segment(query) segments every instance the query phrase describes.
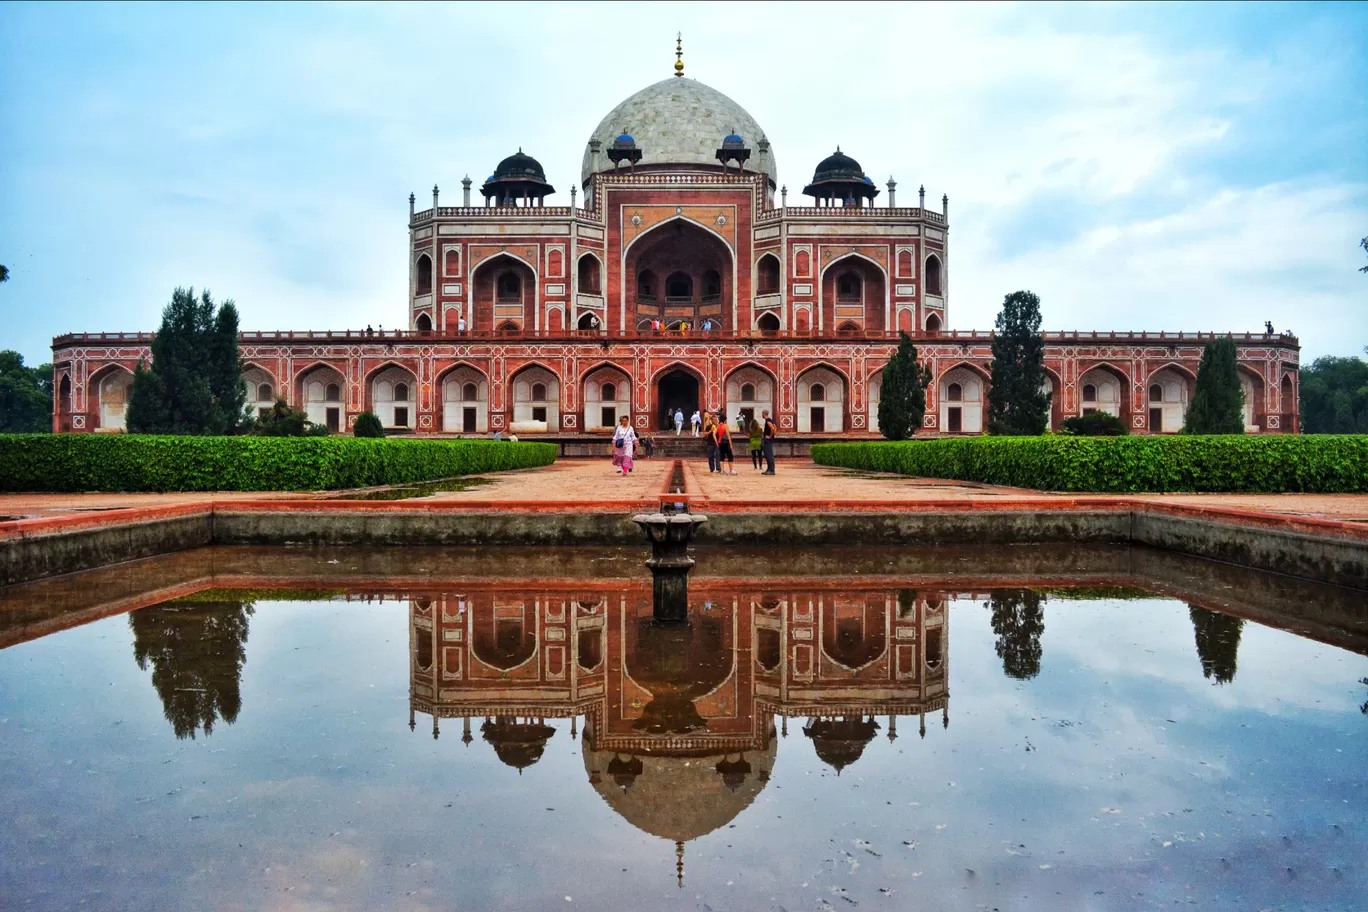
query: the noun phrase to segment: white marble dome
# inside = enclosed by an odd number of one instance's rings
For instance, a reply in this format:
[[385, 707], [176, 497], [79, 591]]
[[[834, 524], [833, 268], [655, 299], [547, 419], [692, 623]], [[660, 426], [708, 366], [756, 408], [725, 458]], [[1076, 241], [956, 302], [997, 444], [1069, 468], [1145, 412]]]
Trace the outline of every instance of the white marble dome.
[[[616, 106], [599, 124], [590, 138], [600, 141], [599, 170], [610, 170], [612, 166], [605, 154], [620, 133], [630, 134], [643, 154], [640, 165], [675, 163], [717, 165], [716, 153], [727, 133], [738, 132], [752, 153], [745, 170], [758, 171], [762, 164], [757, 143], [767, 136], [751, 115], [737, 103], [722, 93], [693, 79], [671, 76], [637, 92]], [[581, 182], [586, 185], [592, 172], [590, 148], [586, 143], [582, 166]], [[774, 150], [772, 146], [762, 163], [772, 183], [776, 173]]]

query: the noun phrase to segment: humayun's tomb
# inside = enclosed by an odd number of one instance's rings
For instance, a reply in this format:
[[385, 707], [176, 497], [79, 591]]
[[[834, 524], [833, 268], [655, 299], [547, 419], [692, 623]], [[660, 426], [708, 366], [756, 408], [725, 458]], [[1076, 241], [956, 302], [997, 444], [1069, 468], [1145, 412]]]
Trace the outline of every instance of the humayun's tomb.
[[[724, 410], [727, 416], [771, 410], [785, 437], [876, 435], [880, 371], [904, 329], [934, 373], [923, 424], [928, 434], [975, 434], [983, 429], [992, 334], [951, 329], [948, 196], [930, 210], [920, 189], [914, 206], [897, 206], [891, 177], [885, 197], [855, 159], [839, 149], [817, 164], [804, 193], [814, 204], [792, 207], [775, 179], [777, 154], [756, 119], [727, 96], [683, 75], [678, 61], [675, 75], [631, 95], [602, 119], [585, 146], [579, 188], [571, 187], [568, 206], [544, 205], [554, 191], [537, 160], [521, 150], [502, 160], [479, 188], [483, 204], [473, 204], [467, 176], [459, 207], [438, 206], [416, 212], [410, 195], [408, 330], [242, 332], [240, 341], [250, 402], [265, 410], [280, 396], [318, 422], [344, 432], [362, 411], [373, 410], [387, 427], [423, 435], [552, 435], [568, 443], [604, 431], [628, 414], [638, 429], [658, 428], [676, 408]], [[1052, 427], [1067, 417], [1098, 409], [1116, 414], [1137, 434], [1179, 431], [1208, 332], [1046, 332], [1046, 365], [1053, 394]], [[55, 432], [120, 431], [134, 366], [149, 356], [150, 333], [72, 333], [54, 339]], [[1298, 341], [1271, 334], [1233, 334], [1245, 393], [1245, 422], [1251, 432], [1294, 432], [1297, 428]]]

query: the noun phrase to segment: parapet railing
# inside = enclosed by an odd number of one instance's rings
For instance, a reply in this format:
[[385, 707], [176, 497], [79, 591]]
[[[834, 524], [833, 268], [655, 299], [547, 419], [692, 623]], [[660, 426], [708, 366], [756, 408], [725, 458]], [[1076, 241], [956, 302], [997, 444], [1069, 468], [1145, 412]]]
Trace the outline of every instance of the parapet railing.
[[459, 218], [512, 220], [535, 220], [545, 218], [558, 218], [562, 219], [572, 216], [585, 221], [602, 222], [602, 216], [593, 210], [565, 206], [527, 207], [494, 207], [473, 206], [469, 207], [442, 207], [432, 208], [414, 213], [411, 222], [411, 227], [431, 221], [435, 218]]
[[[672, 329], [584, 330], [575, 329], [431, 331], [409, 330], [364, 330], [246, 331], [239, 333], [239, 342], [274, 342], [319, 341], [323, 342], [474, 341], [513, 342], [532, 339], [541, 340], [630, 342], [688, 338], [719, 342], [780, 340], [821, 341], [865, 340], [896, 341], [899, 332], [876, 330], [706, 330], [691, 328], [687, 330]], [[1299, 345], [1294, 334], [1190, 332], [1067, 331], [1042, 333], [1044, 341], [1054, 343], [1083, 342], [1150, 343], [1203, 343], [1226, 337], [1236, 342]], [[81, 343], [151, 343], [154, 332], [128, 333], [69, 333], [53, 338], [53, 346]], [[911, 334], [919, 342], [991, 343], [995, 335], [993, 331], [947, 330]]]
[[757, 212], [755, 218], [756, 223], [775, 221], [786, 218], [793, 219], [833, 218], [876, 220], [888, 218], [914, 218], [937, 224], [946, 224], [946, 218], [942, 213], [915, 207], [852, 207], [782, 206]]

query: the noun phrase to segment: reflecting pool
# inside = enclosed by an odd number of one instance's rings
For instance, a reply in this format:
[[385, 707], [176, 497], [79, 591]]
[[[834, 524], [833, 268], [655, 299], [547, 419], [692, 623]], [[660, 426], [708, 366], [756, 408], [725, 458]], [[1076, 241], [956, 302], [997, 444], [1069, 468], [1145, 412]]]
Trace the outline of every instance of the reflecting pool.
[[1365, 595], [1134, 548], [1026, 548], [699, 552], [687, 629], [653, 626], [644, 551], [212, 549], [0, 591], [0, 895], [6, 908], [215, 909], [1125, 909], [1194, 904], [1201, 908], [1361, 909], [1368, 905], [1368, 640]]

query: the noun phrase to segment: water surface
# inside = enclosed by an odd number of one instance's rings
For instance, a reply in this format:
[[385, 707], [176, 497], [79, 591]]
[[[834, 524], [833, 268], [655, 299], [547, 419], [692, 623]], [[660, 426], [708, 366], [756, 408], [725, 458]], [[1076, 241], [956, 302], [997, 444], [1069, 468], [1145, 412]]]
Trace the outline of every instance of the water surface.
[[1137, 909], [1191, 903], [1203, 908], [1360, 909], [1368, 902], [1365, 755], [1368, 728], [1368, 661], [1352, 619], [1356, 595], [1123, 549], [930, 550], [878, 557], [802, 552], [701, 554], [687, 632], [652, 627], [649, 582], [634, 551], [379, 553], [226, 549], [142, 564], [142, 569], [10, 590], [0, 612], [11, 646], [0, 651], [0, 893], [11, 907], [183, 909], [825, 909], [868, 908]]

